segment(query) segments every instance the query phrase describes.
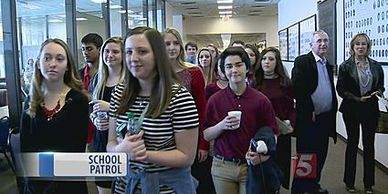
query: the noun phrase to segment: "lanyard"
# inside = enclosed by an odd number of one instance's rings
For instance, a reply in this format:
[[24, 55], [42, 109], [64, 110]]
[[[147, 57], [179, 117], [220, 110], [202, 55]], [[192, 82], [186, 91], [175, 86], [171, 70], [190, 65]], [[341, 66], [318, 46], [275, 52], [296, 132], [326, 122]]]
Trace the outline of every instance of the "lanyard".
[[[146, 112], [148, 111], [149, 103], [147, 105], [142, 112], [137, 122], [135, 122], [135, 130], [138, 131], [139, 131], [142, 124], [144, 120]], [[130, 118], [129, 117], [128, 115], [128, 122]]]
[[[120, 134], [124, 136], [126, 134], [124, 133], [136, 134], [140, 132], [140, 129], [145, 117], [146, 112], [148, 111], [149, 105], [148, 103], [147, 105], [142, 112], [136, 123], [136, 121], [134, 117], [134, 113], [133, 112], [129, 112], [128, 114], [128, 118], [127, 123], [124, 122], [119, 125], [116, 129], [116, 135], [120, 135]], [[127, 130], [123, 131], [126, 127], [129, 123], [129, 127]]]

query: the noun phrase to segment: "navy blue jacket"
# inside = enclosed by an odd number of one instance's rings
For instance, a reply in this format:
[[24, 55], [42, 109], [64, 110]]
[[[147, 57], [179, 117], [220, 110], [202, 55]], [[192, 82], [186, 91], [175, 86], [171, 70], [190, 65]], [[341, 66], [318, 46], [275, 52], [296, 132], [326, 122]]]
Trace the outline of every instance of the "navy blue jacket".
[[267, 146], [268, 150], [267, 154], [271, 156], [268, 160], [260, 164], [256, 165], [248, 165], [247, 181], [246, 186], [246, 194], [270, 194], [275, 193], [279, 190], [284, 178], [283, 174], [281, 170], [274, 160], [274, 156], [276, 152], [276, 142], [272, 128], [266, 126], [259, 129], [256, 133], [253, 139], [256, 141], [261, 140], [265, 142]]

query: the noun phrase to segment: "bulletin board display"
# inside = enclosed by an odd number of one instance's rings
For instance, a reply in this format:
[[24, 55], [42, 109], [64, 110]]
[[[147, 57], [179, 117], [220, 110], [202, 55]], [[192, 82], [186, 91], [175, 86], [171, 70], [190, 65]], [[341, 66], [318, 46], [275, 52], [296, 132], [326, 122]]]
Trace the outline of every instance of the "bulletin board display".
[[279, 38], [279, 48], [281, 55], [281, 60], [286, 61], [293, 62], [297, 56], [308, 53], [311, 49], [310, 48], [310, 42], [312, 35], [316, 30], [316, 15], [313, 15], [294, 24], [284, 29], [283, 29], [278, 32]]
[[388, 62], [388, 0], [344, 0], [344, 60], [350, 57], [350, 44], [352, 37], [358, 33], [365, 33], [370, 37], [372, 44], [371, 52], [370, 57], [380, 62], [384, 63]]
[[284, 60], [288, 60], [288, 30], [286, 29], [279, 31], [279, 50], [281, 55], [281, 59]]
[[306, 54], [311, 50], [310, 45], [310, 41], [313, 34], [316, 29], [316, 18], [314, 17], [310, 17], [305, 20], [300, 22], [299, 27], [300, 25], [300, 54]]
[[299, 25], [297, 24], [294, 25], [288, 28], [288, 33], [289, 37], [288, 42], [289, 47], [288, 48], [288, 60], [293, 61], [299, 54]]

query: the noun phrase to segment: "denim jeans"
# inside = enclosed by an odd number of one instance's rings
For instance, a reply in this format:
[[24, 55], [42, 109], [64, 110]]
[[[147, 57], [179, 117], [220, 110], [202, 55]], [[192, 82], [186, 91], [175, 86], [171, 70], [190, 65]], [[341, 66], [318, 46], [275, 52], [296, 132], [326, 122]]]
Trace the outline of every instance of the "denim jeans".
[[165, 185], [172, 188], [177, 194], [196, 194], [196, 187], [198, 184], [197, 180], [191, 176], [191, 172], [190, 168], [175, 168], [160, 172], [148, 173], [144, 172], [146, 171], [141, 171], [137, 172], [130, 170], [126, 178], [128, 179], [128, 183], [126, 187], [126, 194], [134, 194], [137, 192], [136, 188], [136, 184], [141, 183], [141, 193], [146, 194], [160, 194], [159, 187], [161, 185]]

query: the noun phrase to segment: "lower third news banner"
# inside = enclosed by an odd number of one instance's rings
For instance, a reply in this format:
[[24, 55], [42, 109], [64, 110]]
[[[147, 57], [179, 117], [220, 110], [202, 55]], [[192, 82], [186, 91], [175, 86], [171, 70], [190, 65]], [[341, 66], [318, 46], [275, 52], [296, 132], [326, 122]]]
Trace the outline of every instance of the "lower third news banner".
[[24, 155], [24, 164], [28, 164], [26, 170], [25, 168], [24, 176], [41, 177], [110, 177], [127, 176], [127, 155], [124, 153], [57, 153], [49, 152], [47, 153], [36, 153]]

